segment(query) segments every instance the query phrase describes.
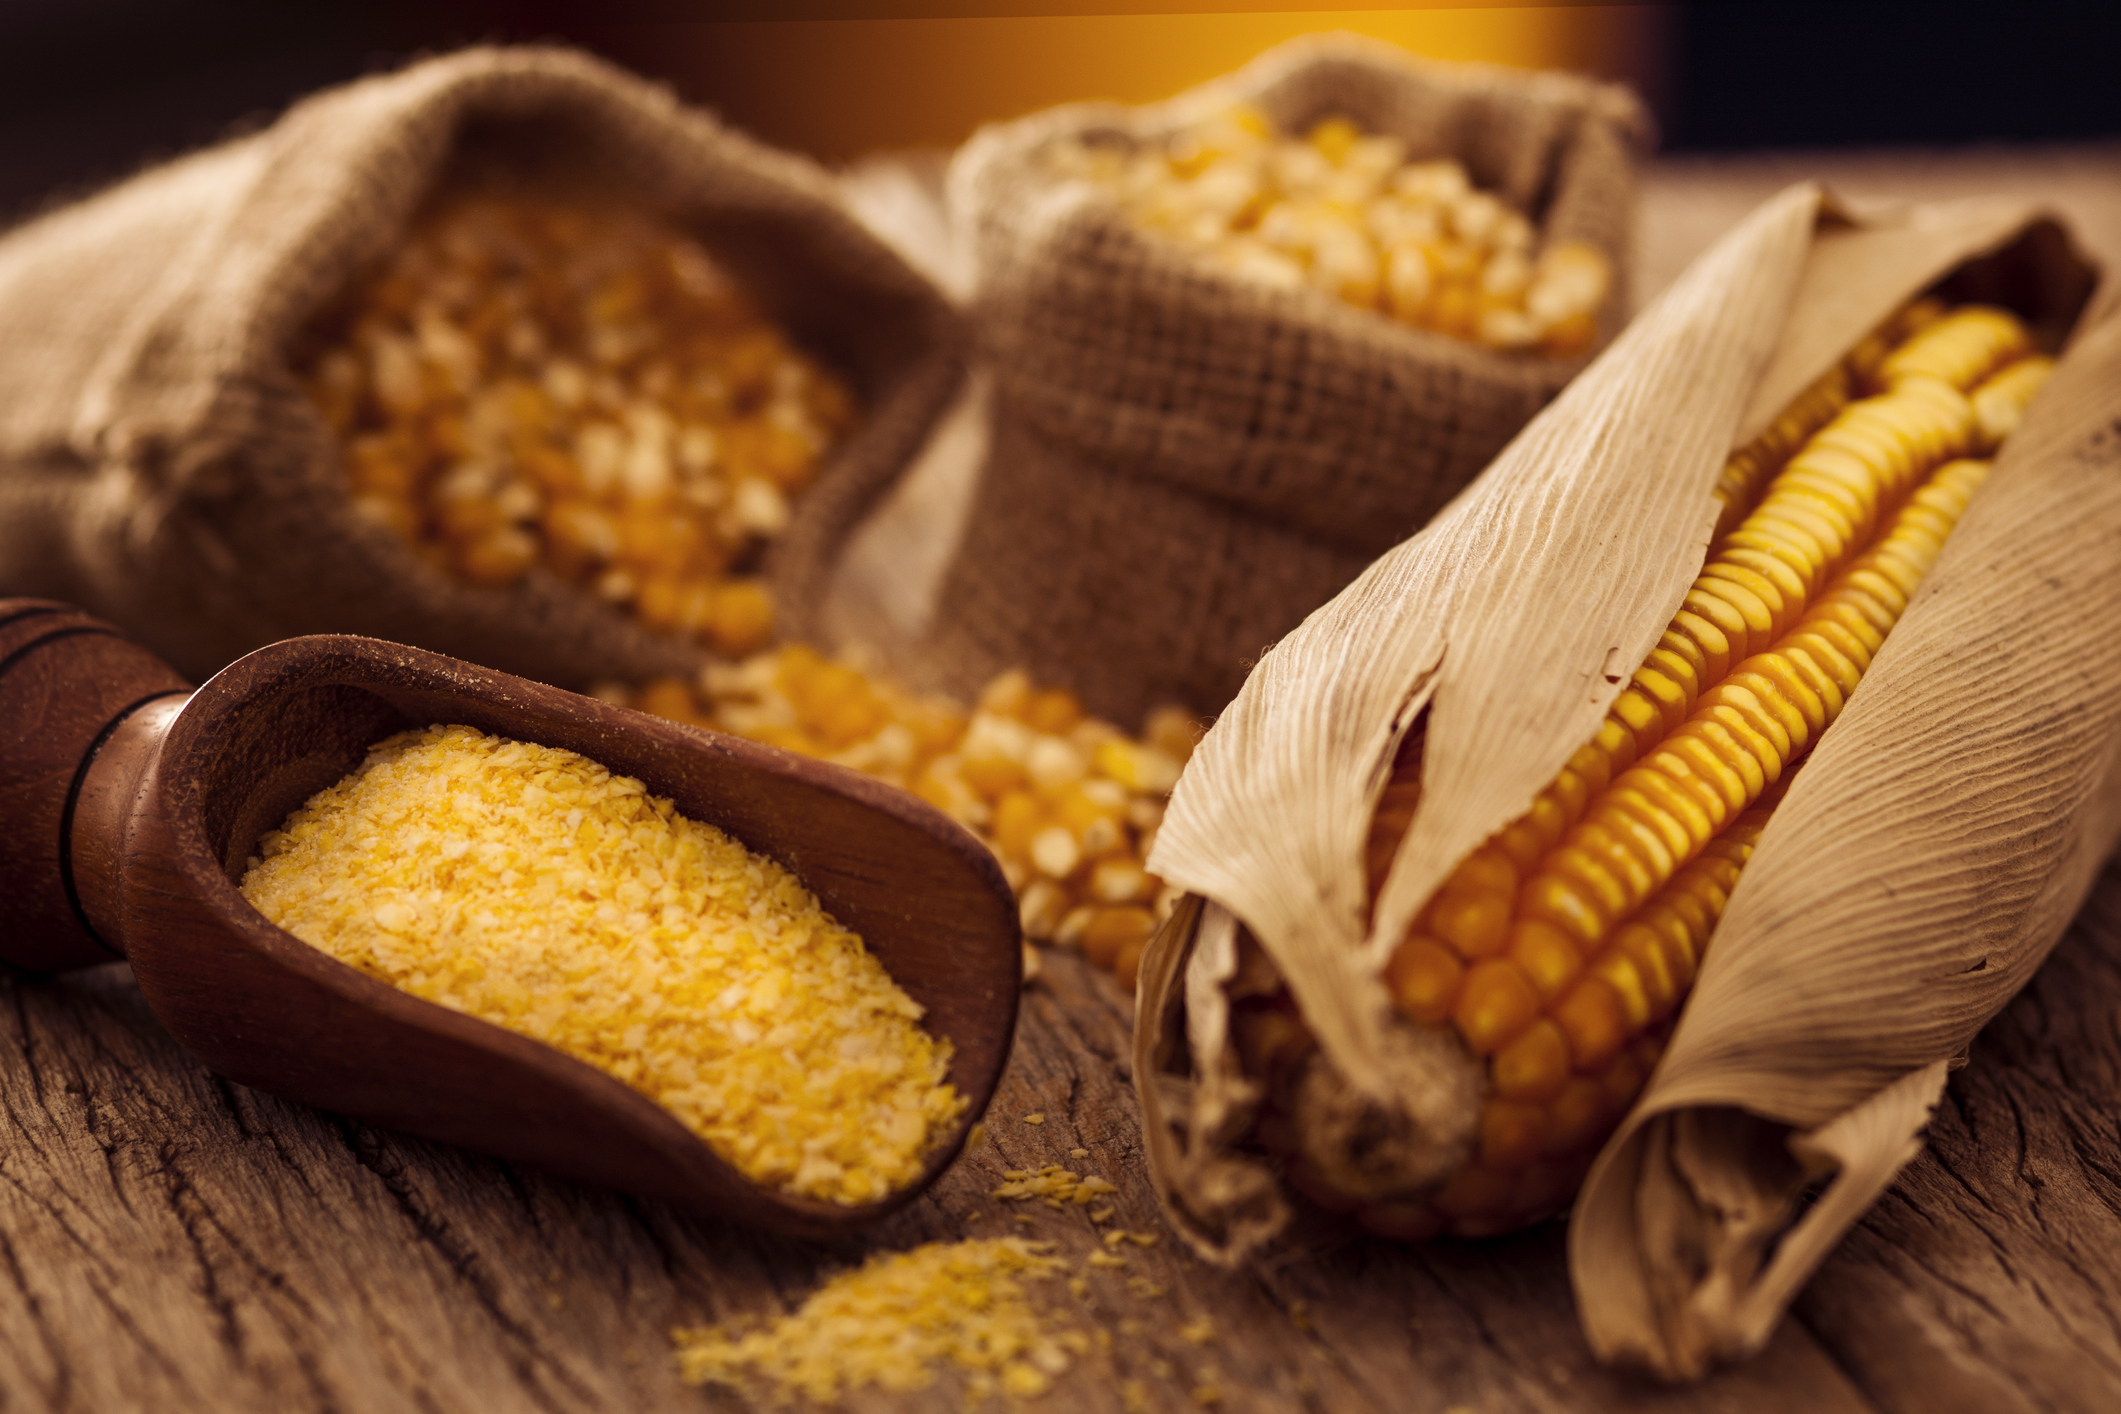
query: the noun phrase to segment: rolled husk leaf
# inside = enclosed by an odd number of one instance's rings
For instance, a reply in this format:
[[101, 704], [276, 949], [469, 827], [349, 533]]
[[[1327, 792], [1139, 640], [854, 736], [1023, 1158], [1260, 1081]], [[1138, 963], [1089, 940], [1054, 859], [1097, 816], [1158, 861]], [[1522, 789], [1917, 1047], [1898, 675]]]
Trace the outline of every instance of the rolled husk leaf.
[[65, 598], [119, 624], [195, 679], [259, 645], [303, 632], [352, 631], [409, 642], [564, 686], [697, 670], [709, 655], [692, 637], [660, 633], [541, 568], [505, 588], [473, 587], [442, 574], [397, 534], [355, 510], [337, 440], [288, 365], [306, 324], [394, 251], [430, 193], [479, 188], [655, 214], [698, 240], [789, 335], [852, 384], [863, 413], [858, 427], [829, 454], [766, 564], [784, 631], [808, 633], [842, 541], [913, 457], [962, 376], [964, 328], [942, 295], [854, 218], [821, 168], [742, 136], [655, 86], [586, 55], [557, 48], [469, 48], [310, 96], [265, 129], [167, 164], [16, 228], [0, 243], [0, 593]]
[[[1266, 968], [1291, 995], [1334, 1081], [1299, 1118], [1306, 1158], [1337, 1152], [1341, 1187], [1405, 1185], [1452, 1169], [1472, 1148], [1474, 1107], [1451, 1101], [1481, 1077], [1453, 1035], [1403, 1020], [1378, 975], [1414, 916], [1457, 862], [1520, 814], [1594, 731], [1705, 562], [1723, 461], [1905, 301], [1930, 288], [2013, 305], [2050, 349], [2059, 345], [2088, 299], [2093, 274], [2052, 221], [2019, 205], [1957, 204], [1858, 222], [1808, 184], [1772, 199], [1709, 251], [1447, 509], [1269, 651], [1194, 757], [1173, 798], [1149, 867], [1191, 893], [1143, 958], [1136, 1061], [1152, 1170], [1174, 1225], [1205, 1257], [1235, 1263], [1284, 1232], [1292, 1214], [1277, 1165], [1246, 1137], [1262, 1094], [1231, 1044], [1228, 1010]], [[1602, 1155], [1571, 1227], [1572, 1264], [1595, 1348], [1676, 1375], [1757, 1345], [1811, 1266], [1907, 1159], [1947, 1061], [2025, 978], [2075, 909], [2121, 818], [2097, 792], [2111, 764], [2121, 653], [2093, 639], [2121, 634], [2113, 548], [2121, 507], [2085, 490], [2104, 331], [2075, 350], [2008, 450], [1878, 663], [1904, 682], [1899, 705], [1868, 676], [1790, 787], [1710, 948], [1701, 986], [1718, 981], [1713, 1022], [1697, 989], [1638, 1115]], [[1364, 877], [1364, 837], [1403, 738], [1421, 722], [1421, 798], [1372, 904]], [[1836, 1167], [1844, 1175], [1765, 1268], [1775, 1287], [1752, 1284], [1803, 1186]], [[2074, 609], [2067, 633], [2026, 622], [2028, 598]], [[1796, 1146], [1765, 1143], [1736, 1116], [1804, 1132]], [[1670, 1216], [1680, 1174], [1693, 1182], [1691, 1221]], [[2012, 556], [2043, 533], [2041, 571]]]

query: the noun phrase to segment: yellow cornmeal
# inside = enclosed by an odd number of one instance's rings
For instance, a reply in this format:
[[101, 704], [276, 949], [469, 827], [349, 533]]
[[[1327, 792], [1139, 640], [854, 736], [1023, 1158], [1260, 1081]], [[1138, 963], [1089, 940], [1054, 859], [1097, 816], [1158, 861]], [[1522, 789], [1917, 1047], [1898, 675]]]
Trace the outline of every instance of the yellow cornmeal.
[[1040, 1278], [1066, 1269], [1049, 1244], [1009, 1238], [927, 1244], [904, 1253], [878, 1254], [827, 1282], [796, 1311], [764, 1330], [734, 1337], [712, 1330], [674, 1332], [681, 1375], [691, 1383], [739, 1384], [747, 1373], [769, 1380], [783, 1396], [800, 1393], [821, 1404], [835, 1401], [843, 1392], [871, 1384], [895, 1392], [923, 1388], [932, 1381], [934, 1368], [948, 1362], [967, 1372], [970, 1393], [1037, 1396], [1088, 1346], [1079, 1332], [1047, 1333], [1026, 1298], [1019, 1277]]
[[400, 989], [539, 1040], [605, 1071], [664, 1106], [754, 1183], [844, 1205], [875, 1200], [915, 1180], [932, 1141], [966, 1104], [945, 1079], [951, 1049], [919, 1026], [920, 1008], [790, 872], [580, 755], [451, 726], [404, 733], [375, 746], [360, 770], [315, 796], [263, 841], [241, 890], [267, 918], [322, 951]]

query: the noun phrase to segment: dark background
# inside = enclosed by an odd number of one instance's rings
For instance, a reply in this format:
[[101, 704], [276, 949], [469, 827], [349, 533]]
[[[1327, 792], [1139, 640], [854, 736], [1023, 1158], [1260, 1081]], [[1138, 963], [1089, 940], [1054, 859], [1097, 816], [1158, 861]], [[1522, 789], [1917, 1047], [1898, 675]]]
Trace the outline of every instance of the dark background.
[[2121, 6], [2109, 2], [1956, 4], [1844, 3], [1730, 3], [1675, 6], [1671, 110], [1663, 114], [1667, 148], [1702, 150], [1769, 147], [1826, 147], [2121, 136]]
[[[297, 0], [233, 17], [206, 8], [137, 0], [0, 0], [0, 222], [9, 222], [141, 166], [264, 120], [301, 93], [427, 52], [481, 39], [559, 39], [583, 45], [660, 79], [766, 139], [803, 145], [760, 97], [801, 86], [800, 46], [746, 47], [747, 22], [1237, 9], [1225, 3], [980, 3], [976, 0], [874, 0], [576, 5], [488, 0]], [[2121, 137], [2121, 5], [1841, 3], [1700, 4], [1628, 7], [1627, 52], [1605, 67], [1646, 87], [1657, 109], [1667, 152]]]

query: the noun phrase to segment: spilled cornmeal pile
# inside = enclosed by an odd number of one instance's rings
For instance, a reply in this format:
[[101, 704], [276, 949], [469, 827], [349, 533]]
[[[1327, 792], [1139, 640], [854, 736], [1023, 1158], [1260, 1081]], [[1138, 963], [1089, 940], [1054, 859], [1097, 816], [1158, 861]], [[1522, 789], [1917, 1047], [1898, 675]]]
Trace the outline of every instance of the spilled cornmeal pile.
[[922, 1010], [792, 874], [604, 767], [568, 751], [495, 738], [463, 726], [436, 727], [397, 735], [373, 748], [360, 770], [314, 797], [265, 838], [242, 883], [243, 894], [269, 919], [324, 952], [400, 989], [536, 1039], [607, 1072], [665, 1107], [747, 1177], [762, 1186], [845, 1205], [873, 1201], [915, 1180], [932, 1143], [966, 1105], [945, 1079], [951, 1048], [918, 1025]]
[[785, 1396], [799, 1392], [822, 1404], [867, 1384], [897, 1392], [925, 1388], [936, 1365], [951, 1364], [967, 1373], [967, 1391], [976, 1398], [996, 1390], [1026, 1398], [1043, 1393], [1089, 1343], [1079, 1331], [1048, 1333], [1027, 1300], [1020, 1278], [1043, 1278], [1067, 1269], [1048, 1243], [1006, 1238], [927, 1244], [906, 1253], [878, 1254], [825, 1284], [795, 1312], [765, 1329], [734, 1337], [712, 1329], [677, 1332], [680, 1371], [690, 1383], [741, 1384], [747, 1373], [766, 1378]]

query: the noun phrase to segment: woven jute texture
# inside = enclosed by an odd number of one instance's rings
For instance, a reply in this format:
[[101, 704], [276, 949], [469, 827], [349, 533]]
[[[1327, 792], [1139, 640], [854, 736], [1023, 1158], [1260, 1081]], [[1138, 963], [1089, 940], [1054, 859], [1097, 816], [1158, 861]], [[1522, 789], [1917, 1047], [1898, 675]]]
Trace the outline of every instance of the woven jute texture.
[[[1239, 283], [1174, 243], [1138, 232], [1090, 181], [1058, 175], [1049, 155], [1064, 142], [1147, 143], [1238, 101], [1255, 103], [1288, 132], [1335, 114], [1409, 142], [1411, 157], [1457, 157], [1475, 182], [1531, 217], [1542, 241], [1585, 239], [1627, 268], [1634, 160], [1649, 125], [1626, 91], [1566, 77], [1416, 61], [1397, 49], [1340, 35], [1293, 41], [1229, 76], [1154, 107], [1078, 104], [979, 132], [950, 170], [950, 200], [973, 245], [978, 355], [995, 376], [994, 434], [968, 523], [917, 656], [926, 676], [962, 692], [1010, 664], [1077, 689], [1095, 711], [1128, 723], [1162, 700], [1212, 713], [1235, 695], [1251, 661], [1382, 552], [1431, 518], [1585, 362], [1506, 354], [1409, 327], [1310, 290], [1274, 291]], [[1614, 333], [1626, 301], [1617, 292], [1601, 314], [1600, 345]]]
[[429, 194], [459, 183], [629, 205], [668, 219], [701, 241], [795, 338], [849, 380], [864, 408], [859, 429], [832, 454], [768, 561], [783, 633], [805, 634], [840, 542], [912, 456], [963, 374], [963, 324], [934, 288], [855, 222], [813, 163], [765, 148], [638, 79], [575, 52], [537, 48], [478, 48], [311, 96], [265, 130], [169, 164], [16, 229], [0, 248], [0, 593], [64, 597], [121, 624], [189, 674], [204, 675], [251, 648], [291, 634], [341, 630], [397, 639], [567, 686], [697, 668], [705, 654], [692, 643], [658, 635], [542, 570], [506, 590], [465, 587], [431, 569], [397, 536], [352, 511], [337, 445], [286, 366], [303, 326], [389, 253]]

